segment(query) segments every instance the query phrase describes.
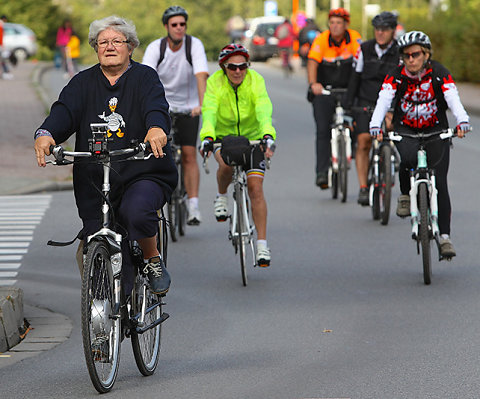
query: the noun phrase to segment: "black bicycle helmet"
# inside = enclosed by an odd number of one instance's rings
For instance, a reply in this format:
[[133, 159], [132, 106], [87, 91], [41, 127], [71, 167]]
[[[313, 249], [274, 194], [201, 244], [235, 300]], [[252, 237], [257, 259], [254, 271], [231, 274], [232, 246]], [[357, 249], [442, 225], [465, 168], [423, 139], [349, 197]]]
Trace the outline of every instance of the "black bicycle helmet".
[[429, 37], [424, 33], [420, 31], [410, 31], [401, 36], [398, 41], [399, 50], [401, 51], [405, 48], [416, 44], [427, 49], [431, 50], [431, 43]]
[[372, 25], [376, 28], [388, 28], [395, 29], [397, 25], [397, 16], [393, 14], [394, 13], [387, 11], [385, 11], [375, 16], [372, 20]]
[[186, 10], [180, 6], [170, 6], [170, 7], [166, 9], [162, 17], [162, 21], [164, 25], [166, 25], [171, 17], [178, 16], [180, 15], [185, 17], [185, 21], [189, 20], [188, 19], [188, 14]]
[[243, 46], [239, 44], [233, 43], [226, 46], [221, 50], [219, 54], [218, 61], [219, 65], [222, 66], [228, 58], [229, 58], [234, 55], [243, 55], [246, 59], [248, 62], [249, 58], [249, 54], [247, 49]]

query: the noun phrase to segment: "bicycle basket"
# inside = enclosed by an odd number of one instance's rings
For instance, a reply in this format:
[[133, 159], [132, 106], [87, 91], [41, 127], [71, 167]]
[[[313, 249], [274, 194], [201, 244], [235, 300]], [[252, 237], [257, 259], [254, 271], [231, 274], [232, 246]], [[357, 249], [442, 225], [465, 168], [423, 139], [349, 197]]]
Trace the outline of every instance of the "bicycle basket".
[[246, 137], [240, 136], [227, 136], [222, 139], [221, 156], [225, 163], [230, 166], [237, 165], [243, 166], [247, 164], [247, 162], [250, 152], [250, 145], [249, 141]]

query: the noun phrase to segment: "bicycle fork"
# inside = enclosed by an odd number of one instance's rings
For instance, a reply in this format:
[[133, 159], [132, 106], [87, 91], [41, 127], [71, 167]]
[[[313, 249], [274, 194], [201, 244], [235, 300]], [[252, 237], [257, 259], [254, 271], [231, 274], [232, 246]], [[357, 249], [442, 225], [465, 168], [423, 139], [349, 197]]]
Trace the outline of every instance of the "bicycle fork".
[[331, 128], [331, 146], [332, 168], [333, 172], [338, 172], [339, 164], [339, 153], [340, 151], [339, 146], [340, 136], [343, 136], [345, 145], [345, 152], [347, 160], [347, 165], [349, 168], [352, 156], [350, 130], [349, 128], [345, 128], [341, 129], [337, 128]]

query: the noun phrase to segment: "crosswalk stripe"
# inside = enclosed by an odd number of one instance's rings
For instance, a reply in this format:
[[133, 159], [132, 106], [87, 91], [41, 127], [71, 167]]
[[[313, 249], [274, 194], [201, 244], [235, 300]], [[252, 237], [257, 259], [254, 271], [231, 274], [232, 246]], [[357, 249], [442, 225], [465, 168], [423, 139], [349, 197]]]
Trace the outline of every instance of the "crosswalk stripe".
[[28, 253], [28, 248], [33, 238], [33, 232], [36, 227], [41, 221], [51, 202], [51, 195], [20, 195], [16, 196], [0, 196], [0, 286], [11, 286], [17, 283], [16, 279], [19, 271], [24, 254]]
[[17, 269], [21, 266], [21, 263], [0, 263], [0, 270], [4, 270]]

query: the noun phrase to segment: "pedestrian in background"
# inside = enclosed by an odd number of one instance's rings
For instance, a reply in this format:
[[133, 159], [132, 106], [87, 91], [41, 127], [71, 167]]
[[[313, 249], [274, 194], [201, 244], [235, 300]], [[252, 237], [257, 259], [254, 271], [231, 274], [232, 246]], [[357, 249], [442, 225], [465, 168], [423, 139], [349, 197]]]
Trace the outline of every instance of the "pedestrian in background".
[[80, 55], [80, 40], [76, 33], [73, 30], [70, 38], [66, 46], [66, 56], [68, 71], [70, 77], [74, 76], [78, 71], [78, 59]]
[[11, 74], [7, 64], [7, 60], [8, 56], [7, 52], [3, 47], [4, 27], [3, 23], [7, 22], [7, 18], [4, 14], [0, 18], [0, 64], [1, 62], [0, 78], [5, 79], [12, 79], [13, 75]]
[[66, 56], [66, 47], [70, 39], [70, 37], [73, 31], [71, 22], [69, 19], [65, 19], [62, 25], [58, 28], [56, 38], [56, 46], [61, 56], [62, 61], [61, 65], [65, 71], [64, 77], [68, 78], [70, 76], [68, 73], [68, 68]]

